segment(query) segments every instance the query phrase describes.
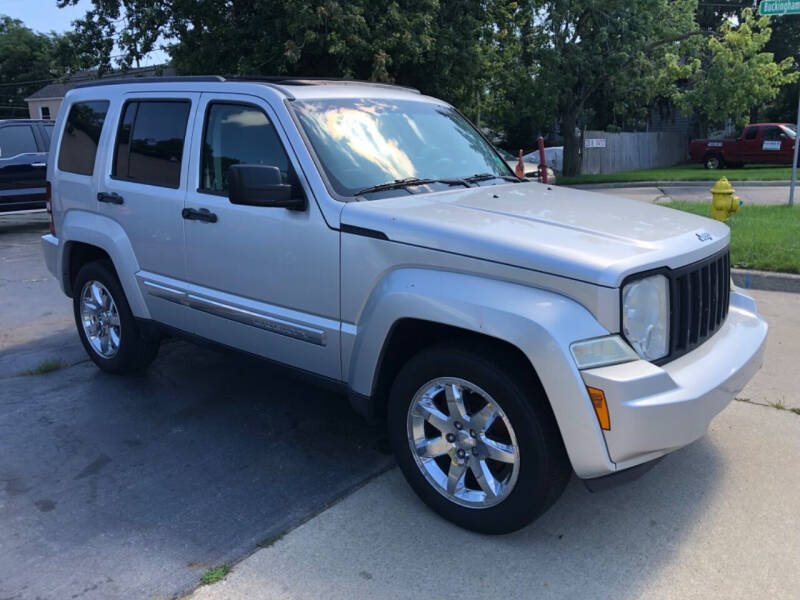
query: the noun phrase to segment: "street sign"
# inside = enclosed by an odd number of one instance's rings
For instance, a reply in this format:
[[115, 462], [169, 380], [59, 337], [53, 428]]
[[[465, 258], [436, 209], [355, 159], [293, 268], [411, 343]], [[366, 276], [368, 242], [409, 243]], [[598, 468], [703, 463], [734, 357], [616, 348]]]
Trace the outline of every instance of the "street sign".
[[[770, 15], [775, 16], [794, 14], [800, 14], [800, 0], [761, 0], [759, 7], [759, 13], [764, 16]], [[798, 155], [800, 148], [800, 141], [796, 138], [800, 137], [800, 97], [798, 103], [797, 125], [795, 130], [794, 151], [792, 167], [792, 172], [789, 195], [789, 206], [794, 206], [794, 196], [797, 179]]]
[[759, 13], [765, 16], [774, 15], [800, 14], [800, 0], [762, 0], [759, 7]]
[[607, 148], [607, 140], [603, 138], [588, 138], [584, 140], [584, 148]]

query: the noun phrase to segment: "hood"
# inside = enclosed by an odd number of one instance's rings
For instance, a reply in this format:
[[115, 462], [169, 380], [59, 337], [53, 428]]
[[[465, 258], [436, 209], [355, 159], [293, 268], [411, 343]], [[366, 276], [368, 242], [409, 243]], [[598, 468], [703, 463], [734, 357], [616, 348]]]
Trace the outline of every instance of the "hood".
[[530, 182], [480, 187], [434, 193], [408, 195], [378, 200], [347, 203], [341, 214], [341, 224], [382, 231], [392, 241], [434, 249], [567, 277], [616, 288], [630, 274], [658, 267], [676, 268], [702, 259], [729, 245], [729, 229], [723, 223], [660, 206], [603, 194]]

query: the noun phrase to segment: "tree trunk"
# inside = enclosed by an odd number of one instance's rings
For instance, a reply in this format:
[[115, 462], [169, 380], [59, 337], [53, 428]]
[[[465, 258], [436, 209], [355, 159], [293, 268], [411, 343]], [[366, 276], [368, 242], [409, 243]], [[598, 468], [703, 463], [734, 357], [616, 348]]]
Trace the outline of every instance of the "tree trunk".
[[580, 150], [580, 135], [576, 136], [575, 132], [577, 124], [577, 114], [566, 114], [562, 120], [562, 134], [564, 138], [563, 173], [566, 176], [575, 176], [580, 174], [581, 163]]

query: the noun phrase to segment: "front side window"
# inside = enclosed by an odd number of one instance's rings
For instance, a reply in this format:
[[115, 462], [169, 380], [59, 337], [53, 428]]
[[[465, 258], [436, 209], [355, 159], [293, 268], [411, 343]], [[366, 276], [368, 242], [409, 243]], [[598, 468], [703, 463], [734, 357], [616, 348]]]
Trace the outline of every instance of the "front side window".
[[209, 106], [204, 133], [201, 167], [201, 190], [217, 193], [224, 193], [228, 191], [228, 170], [232, 165], [241, 164], [275, 166], [279, 168], [284, 183], [289, 183], [290, 175], [289, 159], [283, 148], [273, 125], [263, 111], [255, 107], [245, 105], [224, 103], [214, 103]]
[[[369, 187], [408, 178], [431, 179], [456, 179], [485, 174], [507, 177], [512, 175], [510, 169], [490, 145], [467, 120], [451, 107], [434, 103], [412, 100], [356, 99], [330, 99], [291, 103], [333, 189], [342, 196], [352, 196]], [[389, 195], [409, 193], [401, 189], [389, 191]]]
[[62, 136], [59, 152], [58, 166], [59, 170], [83, 175], [92, 175], [100, 136], [109, 105], [108, 101], [77, 102], [70, 109]]
[[21, 154], [38, 152], [34, 136], [31, 127], [27, 125], [12, 126], [0, 128], [0, 159], [5, 158], [10, 158]]
[[777, 141], [782, 139], [781, 135], [783, 132], [779, 127], [775, 126], [767, 126], [763, 128], [762, 135], [762, 140], [769, 141]]
[[156, 101], [142, 100], [126, 102], [120, 124], [115, 149], [112, 176], [144, 184], [175, 188], [179, 188], [184, 143], [190, 108], [190, 102], [181, 100], [160, 100]]

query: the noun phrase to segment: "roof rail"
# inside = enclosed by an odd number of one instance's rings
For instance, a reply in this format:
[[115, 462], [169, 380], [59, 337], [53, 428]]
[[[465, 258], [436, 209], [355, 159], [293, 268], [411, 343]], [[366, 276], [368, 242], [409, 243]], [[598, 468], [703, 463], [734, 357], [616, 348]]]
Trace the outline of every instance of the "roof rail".
[[321, 77], [287, 76], [247, 76], [193, 75], [191, 76], [144, 77], [111, 77], [90, 81], [77, 85], [74, 89], [90, 87], [144, 83], [197, 82], [217, 82], [234, 81], [260, 83], [279, 89], [291, 98], [292, 94], [284, 86], [299, 85], [303, 86], [322, 85], [365, 85], [378, 87], [397, 88], [408, 90], [419, 94], [419, 90], [415, 88], [385, 83], [359, 80]]
[[159, 83], [182, 82], [223, 82], [227, 79], [218, 75], [205, 75], [203, 76], [179, 76], [157, 77], [110, 77], [103, 79], [99, 79], [79, 84], [75, 88], [80, 88], [111, 85], [118, 85], [140, 83]]
[[235, 76], [225, 76], [226, 80], [244, 81], [261, 82], [275, 84], [308, 86], [315, 85], [366, 85], [378, 87], [399, 88], [419, 93], [421, 93], [419, 89], [408, 86], [363, 80], [341, 78], [291, 75], [261, 76], [233, 75]]

